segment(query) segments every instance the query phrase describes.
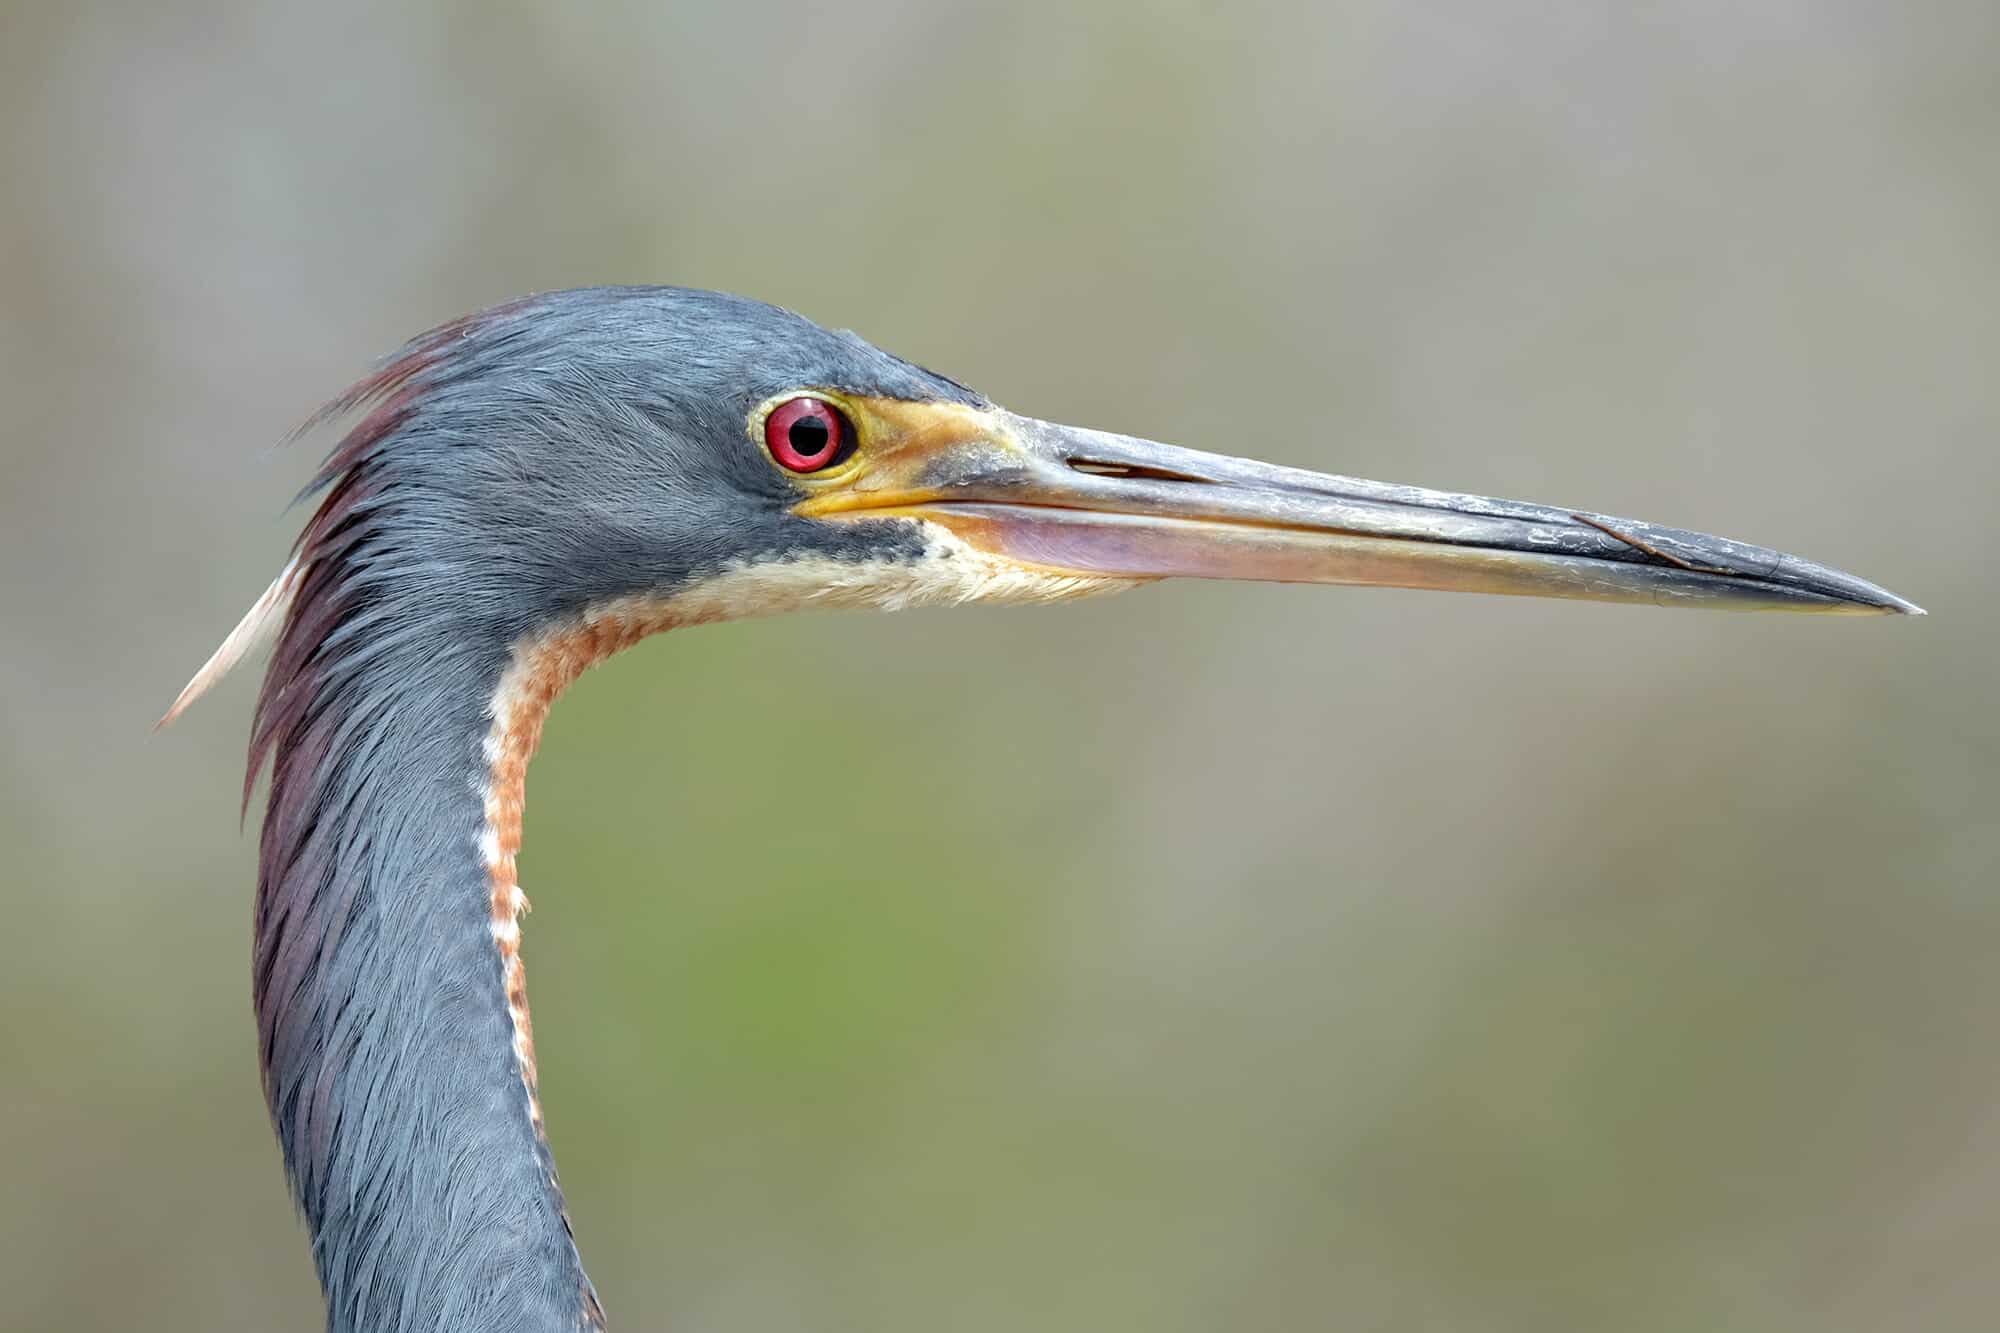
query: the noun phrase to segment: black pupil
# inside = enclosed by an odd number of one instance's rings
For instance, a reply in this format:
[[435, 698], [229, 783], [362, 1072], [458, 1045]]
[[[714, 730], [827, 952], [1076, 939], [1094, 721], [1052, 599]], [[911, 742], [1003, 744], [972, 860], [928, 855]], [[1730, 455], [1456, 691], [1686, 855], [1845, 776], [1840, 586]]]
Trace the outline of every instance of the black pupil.
[[794, 421], [789, 428], [789, 442], [794, 451], [802, 457], [810, 458], [824, 451], [829, 443], [830, 435], [828, 423], [823, 417], [816, 415], [805, 415]]

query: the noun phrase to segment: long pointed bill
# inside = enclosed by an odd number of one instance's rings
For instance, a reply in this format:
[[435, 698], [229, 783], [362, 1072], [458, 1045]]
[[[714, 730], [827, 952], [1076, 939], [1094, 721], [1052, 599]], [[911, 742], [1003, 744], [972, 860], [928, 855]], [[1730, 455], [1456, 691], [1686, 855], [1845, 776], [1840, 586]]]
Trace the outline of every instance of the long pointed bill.
[[1019, 417], [1002, 411], [870, 399], [856, 404], [871, 460], [857, 472], [797, 505], [797, 513], [826, 518], [918, 517], [942, 525], [974, 548], [1024, 564], [1065, 573], [1133, 578], [1188, 577], [1401, 587], [1752, 610], [1923, 614], [1917, 606], [1867, 581], [1787, 554], [1711, 536], [1586, 512], [1320, 474]]

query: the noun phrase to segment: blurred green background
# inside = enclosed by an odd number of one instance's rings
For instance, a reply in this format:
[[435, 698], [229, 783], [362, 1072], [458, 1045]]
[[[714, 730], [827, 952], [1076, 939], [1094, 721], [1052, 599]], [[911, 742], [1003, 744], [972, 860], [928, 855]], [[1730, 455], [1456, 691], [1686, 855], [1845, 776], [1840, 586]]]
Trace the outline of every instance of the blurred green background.
[[[521, 291], [605, 281], [667, 281], [744, 291], [862, 333], [1033, 414], [1366, 476], [1575, 504], [1764, 541], [1873, 576], [1932, 609], [1927, 621], [1750, 618], [1388, 592], [1173, 585], [1071, 607], [788, 619], [667, 635], [594, 672], [555, 712], [533, 781], [523, 875], [545, 1108], [587, 1262], [619, 1329], [1980, 1329], [2000, 1310], [2000, 755], [1993, 535], [2000, 422], [2000, 12], [1991, 3], [1157, 5], [940, 5], [15, 4], [0, 18], [0, 843], [9, 853], [0, 1009], [0, 1326], [24, 1329], [312, 1329], [318, 1298], [257, 1091], [246, 969], [253, 841], [235, 823], [252, 669], [162, 735], [146, 728], [280, 563], [317, 450], [270, 445], [404, 335]], [[773, 705], [805, 680], [821, 698], [807, 716]]]

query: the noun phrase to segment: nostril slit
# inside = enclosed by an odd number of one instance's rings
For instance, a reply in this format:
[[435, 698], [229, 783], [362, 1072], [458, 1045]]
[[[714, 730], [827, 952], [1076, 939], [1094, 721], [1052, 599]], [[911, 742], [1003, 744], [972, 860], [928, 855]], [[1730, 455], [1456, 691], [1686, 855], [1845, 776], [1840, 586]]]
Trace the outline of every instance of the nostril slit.
[[1082, 458], [1069, 458], [1068, 465], [1071, 469], [1084, 474], [1119, 479], [1146, 480], [1183, 483], [1209, 484], [1205, 478], [1150, 466], [1106, 462]]

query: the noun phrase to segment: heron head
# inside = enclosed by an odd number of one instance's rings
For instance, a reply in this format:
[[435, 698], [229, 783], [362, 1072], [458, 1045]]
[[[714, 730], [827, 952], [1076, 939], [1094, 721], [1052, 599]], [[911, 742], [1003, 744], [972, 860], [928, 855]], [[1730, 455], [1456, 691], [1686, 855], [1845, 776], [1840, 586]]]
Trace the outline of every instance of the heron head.
[[1671, 605], [1862, 614], [1920, 612], [1912, 603], [1860, 578], [1764, 547], [1587, 511], [1353, 479], [1037, 420], [1005, 411], [963, 385], [777, 307], [715, 293], [648, 287], [577, 290], [532, 297], [467, 318], [418, 338], [327, 410], [364, 411], [309, 490], [322, 498], [291, 565], [169, 713], [178, 712], [312, 585], [338, 576], [350, 607], [373, 604], [392, 580], [402, 617], [449, 614], [462, 632], [498, 644], [593, 617], [620, 617], [638, 634], [676, 624], [820, 607], [1066, 599], [1170, 576], [1389, 586]]

